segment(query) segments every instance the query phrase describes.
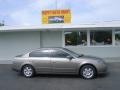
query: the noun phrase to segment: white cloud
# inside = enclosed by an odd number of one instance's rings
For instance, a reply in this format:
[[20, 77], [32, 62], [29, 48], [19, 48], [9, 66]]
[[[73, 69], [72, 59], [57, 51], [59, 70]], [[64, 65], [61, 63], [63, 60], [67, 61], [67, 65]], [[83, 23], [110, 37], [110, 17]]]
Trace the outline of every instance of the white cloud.
[[49, 7], [54, 5], [55, 1], [55, 0], [50, 1], [52, 0], [36, 0], [38, 1], [33, 0], [33, 2], [29, 5], [27, 6], [33, 9], [45, 9]]
[[47, 2], [44, 0], [37, 0], [37, 1], [33, 3], [33, 2], [26, 6], [26, 7], [19, 10], [17, 10], [15, 11], [10, 14], [11, 19], [15, 22], [15, 25], [18, 25], [16, 24], [21, 25], [37, 25], [41, 24], [40, 21], [41, 23], [40, 17], [41, 19], [41, 12], [42, 10], [47, 8], [51, 6], [52, 4], [52, 7], [54, 2], [51, 2], [51, 0], [47, 0]]
[[28, 11], [27, 12], [23, 10], [24, 11], [15, 12], [11, 14], [11, 17], [13, 21], [17, 24], [22, 25], [29, 25], [31, 23], [30, 20], [31, 19]]
[[[86, 23], [93, 22], [111, 20], [120, 19], [120, 12], [118, 11], [120, 7], [119, 5], [120, 1], [118, 0], [72, 0], [74, 1], [66, 0], [57, 0], [57, 9], [64, 9], [71, 8], [71, 10], [76, 10], [76, 12], [72, 11], [72, 24]], [[28, 4], [22, 8], [22, 7], [19, 9], [17, 9], [10, 13], [9, 16], [14, 23], [14, 24], [19, 25], [40, 25], [41, 23], [41, 19], [40, 21], [41, 15], [41, 13], [39, 13], [43, 10], [50, 9], [56, 9], [56, 0], [29, 0]], [[87, 6], [88, 9], [89, 7], [89, 11], [80, 11], [79, 8], [76, 8], [77, 5], [82, 6], [82, 8], [85, 8]], [[5, 0], [7, 3], [7, 1], [9, 2], [13, 0]], [[81, 4], [83, 4], [84, 1], [85, 6]], [[0, 0], [0, 2], [3, 1], [3, 0]], [[75, 4], [72, 4], [73, 3]], [[3, 14], [4, 16], [4, 13]]]
[[91, 5], [91, 7], [93, 7], [95, 13], [99, 13], [97, 14], [103, 13], [101, 14], [110, 13], [112, 12], [112, 14], [117, 13], [115, 12], [120, 13], [117, 11], [120, 7], [119, 5], [120, 1], [118, 0], [93, 0], [89, 1], [87, 0], [89, 5]]
[[[71, 6], [70, 7], [71, 3], [70, 5], [70, 0], [60, 0], [62, 1], [57, 0], [57, 9], [69, 9]], [[72, 2], [72, 1], [71, 0], [71, 2]]]
[[[40, 25], [41, 23], [41, 12], [42, 10], [51, 9], [56, 9], [56, 5], [54, 4], [56, 4], [56, 0], [51, 0], [53, 1], [49, 0], [37, 0], [36, 2], [33, 0], [32, 0], [30, 4], [29, 4], [24, 8], [19, 9], [21, 10], [17, 10], [11, 13], [10, 15], [11, 19], [16, 23], [14, 24], [23, 25]], [[57, 9], [62, 9], [62, 6], [64, 9], [66, 5], [66, 1], [62, 0], [64, 1], [58, 2]]]
[[73, 23], [77, 23], [88, 22], [100, 22], [109, 21], [116, 20], [120, 20], [120, 12], [118, 11], [120, 7], [119, 5], [120, 1], [118, 0], [86, 0], [86, 3], [91, 10], [91, 12], [87, 12], [83, 13], [84, 12], [77, 13], [74, 15], [73, 16]]

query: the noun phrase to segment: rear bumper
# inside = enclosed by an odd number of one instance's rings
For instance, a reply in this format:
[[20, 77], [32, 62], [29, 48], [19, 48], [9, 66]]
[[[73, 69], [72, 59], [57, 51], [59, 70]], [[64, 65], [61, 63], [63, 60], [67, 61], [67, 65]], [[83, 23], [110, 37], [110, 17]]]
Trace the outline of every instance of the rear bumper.
[[12, 69], [13, 71], [20, 72], [20, 65], [16, 63], [13, 62], [12, 65]]

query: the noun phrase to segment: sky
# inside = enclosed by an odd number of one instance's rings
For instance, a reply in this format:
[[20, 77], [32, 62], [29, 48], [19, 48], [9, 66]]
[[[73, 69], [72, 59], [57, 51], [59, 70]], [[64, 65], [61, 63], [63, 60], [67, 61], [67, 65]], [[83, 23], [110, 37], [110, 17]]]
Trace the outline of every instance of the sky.
[[[11, 26], [18, 25], [41, 25], [41, 11], [44, 10], [62, 9], [70, 9], [72, 14], [72, 19], [71, 24], [82, 24], [93, 23], [100, 22], [111, 21], [115, 21], [120, 20], [120, 0], [0, 0], [0, 21], [1, 23], [4, 19], [5, 25]], [[57, 1], [57, 5], [56, 3]]]

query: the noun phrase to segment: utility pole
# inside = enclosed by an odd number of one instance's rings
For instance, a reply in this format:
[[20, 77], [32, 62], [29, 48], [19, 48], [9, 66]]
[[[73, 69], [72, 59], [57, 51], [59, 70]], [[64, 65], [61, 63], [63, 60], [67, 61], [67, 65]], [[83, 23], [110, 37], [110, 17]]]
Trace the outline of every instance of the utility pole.
[[58, 8], [58, 1], [56, 0], [55, 2], [56, 6], [56, 11]]

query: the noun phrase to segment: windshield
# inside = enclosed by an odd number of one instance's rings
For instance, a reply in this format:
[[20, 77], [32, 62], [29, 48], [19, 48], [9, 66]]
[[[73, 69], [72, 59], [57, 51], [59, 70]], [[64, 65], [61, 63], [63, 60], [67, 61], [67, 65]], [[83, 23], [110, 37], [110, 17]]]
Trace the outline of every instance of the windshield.
[[74, 56], [78, 58], [79, 57], [83, 55], [81, 53], [81, 55], [74, 52], [65, 48], [64, 47], [65, 50]]

